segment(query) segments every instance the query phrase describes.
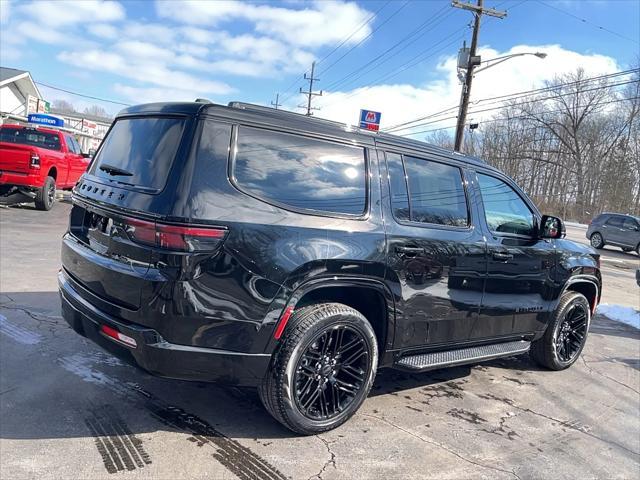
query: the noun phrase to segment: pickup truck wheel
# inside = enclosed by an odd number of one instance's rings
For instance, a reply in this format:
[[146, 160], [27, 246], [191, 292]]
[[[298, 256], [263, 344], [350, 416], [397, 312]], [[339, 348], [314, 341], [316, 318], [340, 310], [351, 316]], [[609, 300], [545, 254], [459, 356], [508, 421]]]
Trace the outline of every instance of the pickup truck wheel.
[[533, 342], [530, 351], [531, 358], [537, 363], [552, 370], [562, 370], [567, 368], [575, 362], [584, 348], [590, 323], [591, 315], [590, 305], [587, 299], [582, 294], [575, 292], [566, 292], [561, 298], [553, 317], [542, 338]]
[[282, 424], [294, 432], [306, 435], [316, 434], [335, 428], [348, 420], [359, 408], [367, 396], [373, 383], [377, 367], [378, 351], [375, 333], [366, 318], [353, 308], [337, 303], [325, 303], [304, 307], [294, 312], [287, 327], [286, 334], [273, 357], [270, 368], [259, 391], [263, 403], [271, 415]]
[[38, 190], [36, 196], [35, 201], [35, 205], [38, 210], [49, 211], [52, 207], [55, 201], [56, 189], [55, 179], [49, 176], [45, 180], [43, 187]]

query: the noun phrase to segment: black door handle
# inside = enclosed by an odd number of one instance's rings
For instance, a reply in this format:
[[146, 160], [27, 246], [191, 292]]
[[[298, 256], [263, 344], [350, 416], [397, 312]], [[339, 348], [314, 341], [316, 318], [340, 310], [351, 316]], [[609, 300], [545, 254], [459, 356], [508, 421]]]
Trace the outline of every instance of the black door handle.
[[501, 252], [495, 251], [497, 252], [493, 252], [492, 257], [493, 255], [493, 259], [500, 261], [507, 261], [513, 259], [513, 255], [507, 252]]
[[416, 256], [416, 255], [424, 253], [424, 249], [420, 247], [402, 246], [396, 246], [395, 249], [400, 255], [409, 256]]

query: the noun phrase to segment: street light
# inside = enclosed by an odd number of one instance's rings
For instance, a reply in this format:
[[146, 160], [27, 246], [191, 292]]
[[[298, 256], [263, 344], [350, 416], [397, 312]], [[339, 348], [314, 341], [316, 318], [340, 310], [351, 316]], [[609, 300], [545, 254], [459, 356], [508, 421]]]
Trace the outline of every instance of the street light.
[[[482, 62], [480, 56], [475, 55], [475, 46], [472, 42], [472, 46], [469, 50], [464, 45], [459, 54], [458, 61], [458, 75], [462, 83], [462, 89], [456, 131], [454, 148], [458, 153], [461, 149], [470, 95], [471, 83], [475, 74], [515, 57], [528, 55], [532, 55], [542, 59], [546, 58], [547, 54], [542, 52], [524, 52], [507, 55]], [[480, 68], [475, 69], [476, 65]], [[480, 65], [487, 64], [484, 66]]]
[[474, 70], [475, 74], [497, 65], [512, 58], [522, 56], [531, 55], [541, 59], [547, 58], [547, 54], [543, 52], [523, 52], [521, 53], [517, 53], [494, 58], [480, 63], [480, 65], [487, 64], [486, 65]]

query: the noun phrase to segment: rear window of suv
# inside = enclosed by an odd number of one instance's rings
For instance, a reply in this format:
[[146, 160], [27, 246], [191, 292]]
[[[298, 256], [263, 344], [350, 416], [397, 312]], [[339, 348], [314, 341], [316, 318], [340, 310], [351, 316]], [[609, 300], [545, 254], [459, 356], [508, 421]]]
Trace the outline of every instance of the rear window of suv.
[[39, 131], [34, 129], [18, 128], [0, 128], [0, 141], [5, 142], [26, 145], [53, 150], [59, 151], [61, 148], [60, 140], [58, 135], [53, 133]]
[[293, 208], [331, 214], [361, 215], [365, 212], [366, 194], [365, 157], [363, 148], [345, 145], [289, 134], [240, 126], [233, 169], [233, 176], [236, 183], [242, 190], [271, 203]]
[[114, 180], [120, 183], [156, 190], [161, 190], [164, 186], [182, 137], [186, 119], [169, 117], [136, 117], [117, 120], [104, 140], [93, 162], [89, 173], [94, 176], [110, 180]]

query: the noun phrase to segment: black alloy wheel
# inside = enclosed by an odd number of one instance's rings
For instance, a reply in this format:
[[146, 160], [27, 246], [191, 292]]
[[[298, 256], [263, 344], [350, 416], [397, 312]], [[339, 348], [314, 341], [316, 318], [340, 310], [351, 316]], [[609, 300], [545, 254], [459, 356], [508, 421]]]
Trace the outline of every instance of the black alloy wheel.
[[365, 400], [373, 384], [378, 364], [378, 347], [376, 335], [370, 323], [359, 311], [341, 303], [319, 303], [296, 308], [292, 315], [272, 359], [269, 369], [259, 389], [260, 398], [268, 412], [279, 422], [294, 432], [306, 435], [317, 434], [333, 429], [344, 423], [355, 413]]
[[51, 209], [55, 201], [56, 189], [56, 185], [54, 177], [47, 176], [44, 183], [42, 187], [37, 190], [35, 199], [34, 199], [36, 208], [39, 210], [47, 211]]
[[568, 368], [577, 360], [585, 345], [590, 323], [591, 307], [588, 300], [583, 294], [573, 291], [567, 291], [562, 296], [555, 311], [552, 315], [545, 331], [542, 337], [532, 342], [530, 356], [536, 363], [552, 370], [560, 370]]
[[294, 379], [296, 405], [305, 416], [313, 420], [325, 420], [334, 418], [350, 406], [363, 385], [369, 373], [370, 365], [369, 358], [371, 353], [362, 333], [346, 324], [339, 324], [321, 333], [305, 350], [299, 358]]
[[566, 312], [557, 334], [555, 344], [557, 357], [563, 362], [571, 362], [582, 349], [586, 335], [589, 311], [585, 310], [585, 305], [578, 303], [574, 303]]

